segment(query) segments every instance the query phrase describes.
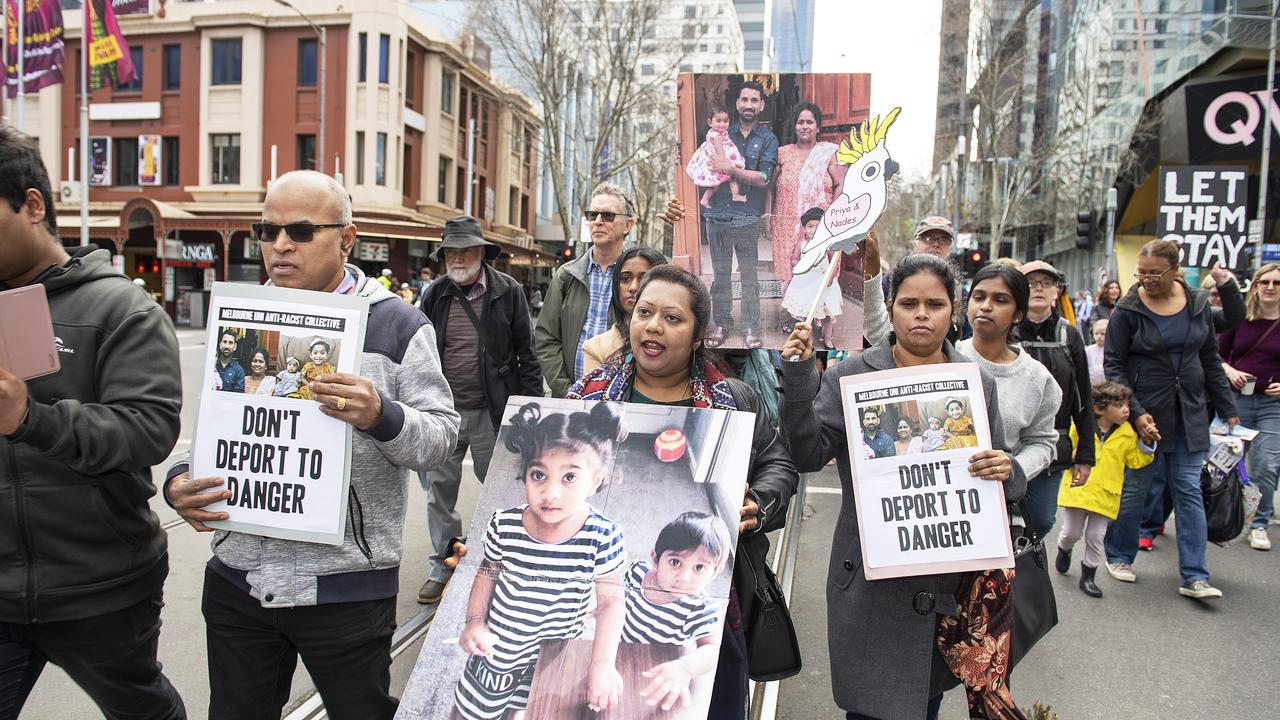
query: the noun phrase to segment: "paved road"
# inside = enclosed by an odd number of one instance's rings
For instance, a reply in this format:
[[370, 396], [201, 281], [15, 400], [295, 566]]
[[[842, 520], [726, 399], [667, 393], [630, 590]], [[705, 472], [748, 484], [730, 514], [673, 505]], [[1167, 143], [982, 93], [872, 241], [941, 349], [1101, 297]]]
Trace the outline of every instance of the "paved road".
[[[1035, 700], [1051, 705], [1063, 720], [1201, 718], [1280, 718], [1280, 704], [1274, 701], [1280, 665], [1280, 636], [1275, 619], [1280, 589], [1280, 552], [1259, 553], [1243, 545], [1210, 549], [1208, 557], [1215, 583], [1225, 591], [1225, 599], [1215, 604], [1198, 603], [1178, 596], [1176, 558], [1172, 536], [1138, 559], [1139, 583], [1127, 586], [1101, 577], [1105, 599], [1090, 600], [1075, 588], [1076, 575], [1056, 578], [1061, 622], [1015, 672], [1015, 697], [1023, 707]], [[787, 720], [809, 720], [841, 717], [831, 698], [826, 635], [825, 582], [832, 530], [839, 507], [838, 484], [833, 467], [810, 476], [792, 605], [807, 666], [801, 675], [781, 684], [778, 717]], [[160, 656], [167, 673], [185, 699], [193, 718], [206, 716], [207, 688], [204, 628], [199, 606], [204, 563], [209, 556], [208, 538], [182, 523], [170, 530], [171, 573], [167, 583]], [[426, 496], [414, 483], [407, 519], [398, 618], [403, 625], [420, 612], [415, 593], [425, 579], [428, 550], [425, 513]], [[22, 717], [34, 720], [77, 720], [99, 716], [87, 697], [56, 668], [50, 667], [40, 679]], [[197, 378], [201, 377], [206, 353], [202, 332], [179, 332], [185, 391], [181, 440], [176, 452], [187, 451], [196, 412]], [[398, 694], [405, 685], [420, 648], [417, 642], [393, 662], [393, 690]], [[460, 511], [469, 519], [478, 496], [479, 485], [469, 480], [461, 492]], [[944, 702], [943, 718], [964, 718], [964, 695], [953, 691]], [[294, 703], [306, 697], [312, 687], [301, 665], [293, 683]], [[175, 520], [177, 515], [157, 498], [153, 504], [163, 523]]]

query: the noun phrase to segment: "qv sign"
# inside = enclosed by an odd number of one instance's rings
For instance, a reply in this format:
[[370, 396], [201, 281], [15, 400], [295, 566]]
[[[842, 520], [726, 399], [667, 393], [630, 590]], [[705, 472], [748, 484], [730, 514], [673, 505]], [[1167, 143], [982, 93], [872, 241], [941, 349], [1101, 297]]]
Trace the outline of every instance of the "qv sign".
[[[1269, 98], [1265, 86], [1265, 76], [1259, 75], [1254, 77], [1186, 86], [1188, 158], [1193, 163], [1228, 160], [1255, 159], [1259, 153], [1259, 144], [1268, 130], [1266, 126], [1266, 114], [1269, 105], [1271, 114], [1269, 130], [1280, 136], [1280, 106], [1275, 89]], [[1272, 145], [1272, 154], [1280, 154], [1280, 141]]]

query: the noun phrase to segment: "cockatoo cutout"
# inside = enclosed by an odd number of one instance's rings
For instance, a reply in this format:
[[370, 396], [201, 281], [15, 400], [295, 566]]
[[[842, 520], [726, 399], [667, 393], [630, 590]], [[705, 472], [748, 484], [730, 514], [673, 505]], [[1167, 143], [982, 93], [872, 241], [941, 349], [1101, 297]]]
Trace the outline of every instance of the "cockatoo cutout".
[[851, 129], [848, 140], [843, 140], [836, 154], [837, 161], [848, 168], [839, 192], [827, 209], [812, 239], [804, 244], [792, 274], [798, 275], [808, 272], [820, 263], [827, 253], [833, 251], [852, 252], [874, 225], [883, 211], [886, 203], [886, 180], [897, 172], [899, 166], [890, 158], [886, 143], [887, 132], [902, 108], [895, 107], [881, 119], [879, 115]]

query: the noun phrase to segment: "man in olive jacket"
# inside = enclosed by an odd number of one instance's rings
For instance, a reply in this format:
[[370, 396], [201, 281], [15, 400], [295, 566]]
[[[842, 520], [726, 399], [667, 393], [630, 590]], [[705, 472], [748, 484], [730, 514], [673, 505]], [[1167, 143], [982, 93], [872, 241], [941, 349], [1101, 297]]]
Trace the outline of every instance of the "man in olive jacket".
[[47, 661], [58, 665], [88, 694], [107, 718], [185, 719], [184, 704], [156, 662], [163, 586], [168, 570], [167, 539], [147, 501], [156, 492], [149, 468], [169, 456], [179, 433], [182, 392], [178, 349], [172, 325], [161, 307], [111, 266], [109, 252], [90, 246], [69, 257], [58, 239], [50, 182], [34, 143], [0, 126], [0, 290], [43, 284], [48, 298], [61, 370], [25, 382], [0, 364], [0, 718], [17, 717]]

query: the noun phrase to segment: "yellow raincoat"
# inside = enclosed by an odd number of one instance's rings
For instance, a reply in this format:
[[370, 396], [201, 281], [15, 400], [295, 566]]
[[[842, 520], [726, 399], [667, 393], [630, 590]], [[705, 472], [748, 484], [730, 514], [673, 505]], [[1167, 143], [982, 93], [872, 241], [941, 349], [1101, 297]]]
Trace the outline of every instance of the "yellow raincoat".
[[[1094, 436], [1096, 462], [1086, 483], [1079, 487], [1071, 487], [1071, 469], [1064, 471], [1059, 493], [1058, 504], [1062, 507], [1075, 507], [1098, 513], [1112, 519], [1117, 518], [1125, 469], [1138, 469], [1149, 465], [1155, 458], [1148, 448], [1140, 447], [1137, 435], [1131, 424], [1126, 422], [1116, 428], [1103, 442]], [[1073, 448], [1080, 442], [1074, 425], [1070, 430]]]

